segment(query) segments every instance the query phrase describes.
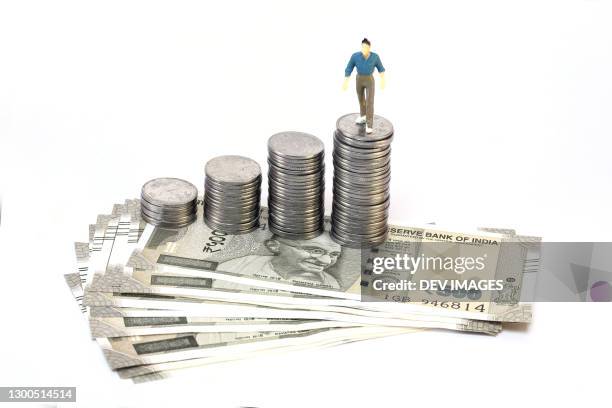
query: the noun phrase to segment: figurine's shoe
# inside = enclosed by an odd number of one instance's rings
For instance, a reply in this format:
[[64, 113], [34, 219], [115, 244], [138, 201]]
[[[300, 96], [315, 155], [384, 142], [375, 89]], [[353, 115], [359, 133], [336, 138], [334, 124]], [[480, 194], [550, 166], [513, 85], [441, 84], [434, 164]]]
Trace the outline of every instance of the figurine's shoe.
[[358, 117], [355, 121], [356, 124], [365, 124], [366, 122], [366, 116], [360, 116], [362, 117]]
[[367, 134], [369, 134], [373, 133], [373, 128], [370, 127], [366, 125], [366, 129], [365, 130]]

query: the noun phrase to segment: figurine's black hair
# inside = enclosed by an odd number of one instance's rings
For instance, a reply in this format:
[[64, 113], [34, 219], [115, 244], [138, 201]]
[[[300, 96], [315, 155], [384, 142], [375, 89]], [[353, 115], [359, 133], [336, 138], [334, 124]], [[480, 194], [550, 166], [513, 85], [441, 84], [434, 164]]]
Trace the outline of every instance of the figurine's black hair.
[[371, 45], [370, 41], [366, 38], [364, 38], [361, 43], [363, 44], [364, 43], [368, 45], [368, 46], [372, 46]]

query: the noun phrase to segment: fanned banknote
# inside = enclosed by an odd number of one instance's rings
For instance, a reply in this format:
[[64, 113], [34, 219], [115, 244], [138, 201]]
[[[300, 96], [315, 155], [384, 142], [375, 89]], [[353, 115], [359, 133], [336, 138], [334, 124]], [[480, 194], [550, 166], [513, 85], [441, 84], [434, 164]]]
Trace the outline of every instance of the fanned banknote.
[[[539, 266], [538, 238], [518, 236], [513, 230], [488, 228], [462, 234], [482, 243], [496, 241], [495, 250], [486, 249], [496, 257], [487, 276], [516, 283], [510, 292], [496, 294], [480, 301], [484, 306], [477, 312], [470, 310], [450, 310], [432, 307], [425, 298], [403, 303], [362, 301], [368, 277], [362, 274], [364, 252], [340, 247], [332, 241], [327, 233], [306, 242], [281, 239], [267, 231], [267, 210], [261, 212], [261, 227], [252, 233], [234, 236], [210, 229], [201, 221], [201, 205], [198, 221], [180, 231], [152, 227], [141, 220], [139, 199], [114, 205], [110, 215], [100, 215], [89, 228], [89, 243], [75, 243], [76, 263], [74, 272], [65, 275], [65, 279], [80, 309], [86, 316], [92, 336], [100, 345], [111, 368], [117, 371], [120, 377], [142, 382], [166, 378], [184, 369], [274, 353], [334, 346], [372, 338], [413, 332], [428, 328], [498, 334], [502, 328], [501, 321], [529, 321], [531, 317], [530, 305], [519, 302], [521, 292], [529, 291]], [[406, 231], [429, 231], [440, 237], [453, 232], [433, 227], [404, 227], [392, 226], [388, 241], [376, 250], [377, 254], [418, 251], [422, 240], [406, 235]], [[327, 253], [332, 261], [318, 264], [291, 251], [293, 247], [305, 248]]]
[[[179, 231], [171, 231], [147, 226], [143, 235], [142, 249], [136, 249], [128, 261], [128, 267], [124, 268], [120, 260], [125, 254], [109, 262], [111, 267], [102, 272], [93, 274], [89, 288], [98, 291], [113, 291], [136, 293], [147, 293], [210, 298], [219, 300], [236, 299], [245, 302], [342, 306], [399, 312], [418, 312], [427, 299], [423, 292], [415, 304], [394, 304], [390, 302], [362, 302], [361, 251], [340, 247], [332, 241], [326, 233], [306, 244], [324, 250], [332, 250], [338, 253], [335, 260], [327, 265], [317, 265], [316, 273], [312, 273], [312, 265], [298, 265], [307, 261], [280, 255], [285, 247], [293, 247], [295, 243], [275, 238], [266, 229], [266, 213], [263, 209], [260, 229], [249, 234], [233, 236], [211, 230], [203, 223], [197, 222]], [[519, 237], [485, 232], [463, 234], [487, 247], [489, 260], [488, 278], [513, 282], [514, 297], [493, 297], [481, 300], [470, 310], [470, 303], [464, 303], [467, 310], [439, 311], [435, 313], [473, 319], [497, 321], [530, 321], [531, 307], [519, 303], [520, 288], [529, 242], [524, 245], [515, 245]], [[393, 231], [422, 231], [422, 228], [392, 227], [389, 240], [378, 251], [397, 252], [399, 246], [404, 253], [418, 252], [420, 240], [393, 233]], [[441, 236], [452, 234], [447, 231], [431, 228], [426, 231]], [[283, 267], [294, 272], [283, 272]]]

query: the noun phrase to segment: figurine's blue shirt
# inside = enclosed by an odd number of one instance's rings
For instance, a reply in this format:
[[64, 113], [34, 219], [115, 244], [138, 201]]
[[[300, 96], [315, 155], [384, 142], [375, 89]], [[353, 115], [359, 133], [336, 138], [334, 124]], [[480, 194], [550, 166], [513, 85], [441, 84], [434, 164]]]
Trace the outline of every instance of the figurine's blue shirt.
[[371, 52], [366, 60], [362, 52], [355, 52], [351, 57], [349, 61], [345, 70], [345, 75], [346, 77], [350, 76], [354, 68], [356, 68], [358, 75], [372, 75], [375, 67], [379, 73], [385, 72], [385, 70], [377, 53]]

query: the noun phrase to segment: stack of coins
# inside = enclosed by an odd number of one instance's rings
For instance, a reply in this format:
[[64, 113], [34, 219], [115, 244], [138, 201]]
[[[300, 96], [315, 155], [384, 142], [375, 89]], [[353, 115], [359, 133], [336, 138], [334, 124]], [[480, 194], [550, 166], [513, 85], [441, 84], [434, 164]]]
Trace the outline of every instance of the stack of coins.
[[323, 233], [324, 209], [324, 146], [321, 140], [312, 135], [299, 132], [281, 132], [270, 137], [268, 144], [269, 156], [268, 160], [269, 166], [268, 178], [269, 186], [268, 192], [269, 222], [270, 231], [283, 238], [298, 239], [311, 239]]
[[366, 134], [364, 125], [355, 124], [358, 114], [349, 114], [338, 118], [337, 129], [334, 135], [334, 144], [333, 161], [334, 165], [332, 221], [331, 237], [341, 245], [357, 248], [374, 247], [384, 243], [387, 235], [388, 223], [390, 168], [391, 143], [393, 136], [393, 127], [389, 121], [379, 116], [374, 117], [372, 133]]
[[197, 207], [196, 208], [198, 190], [194, 185], [184, 180], [173, 178], [156, 178], [144, 184], [141, 191], [141, 217], [148, 223], [164, 228], [174, 229], [185, 227], [191, 223], [196, 219]]
[[206, 164], [205, 171], [204, 220], [210, 228], [233, 234], [239, 234], [251, 232], [259, 226], [259, 221], [261, 186], [262, 175], [260, 165], [255, 161], [246, 157], [229, 155], [230, 156], [220, 156], [212, 159]]

